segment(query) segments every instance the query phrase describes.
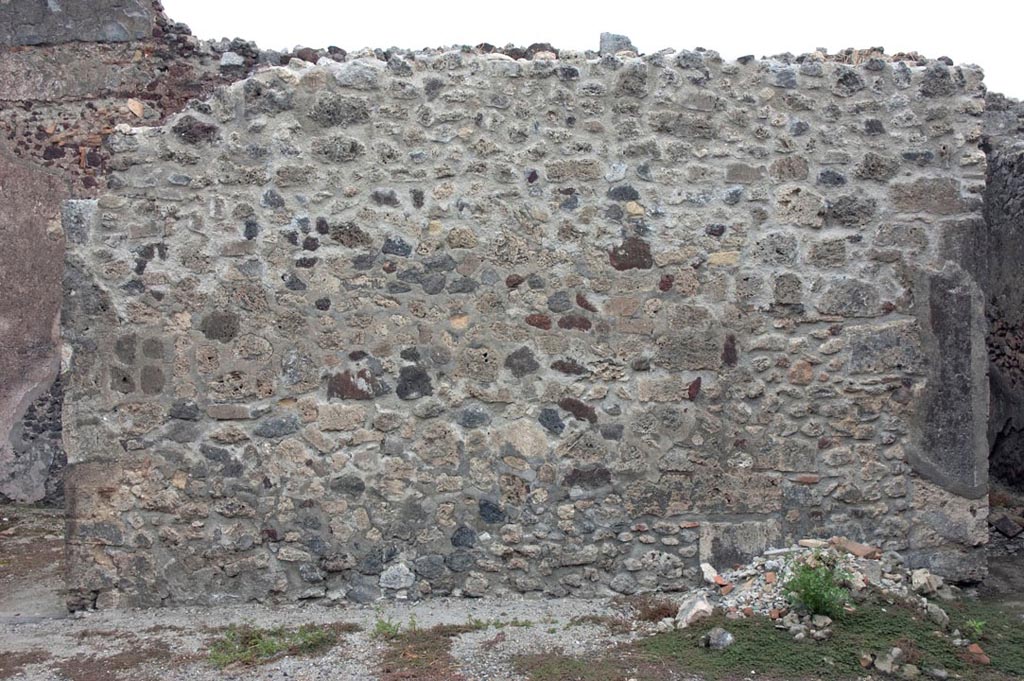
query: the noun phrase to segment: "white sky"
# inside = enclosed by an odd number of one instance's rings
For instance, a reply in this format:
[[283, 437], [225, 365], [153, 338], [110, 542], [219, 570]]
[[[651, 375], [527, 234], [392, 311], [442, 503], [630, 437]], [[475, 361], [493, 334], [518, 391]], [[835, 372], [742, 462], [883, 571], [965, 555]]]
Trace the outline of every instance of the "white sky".
[[885, 46], [887, 53], [916, 51], [930, 58], [949, 55], [955, 62], [982, 65], [989, 90], [1024, 99], [1024, 76], [1020, 75], [1020, 48], [1024, 4], [1019, 0], [887, 0], [788, 0], [702, 0], [563, 1], [559, 0], [264, 0], [162, 0], [169, 17], [187, 23], [199, 38], [243, 37], [270, 49], [290, 49], [298, 45], [314, 47], [338, 46], [350, 51], [368, 46], [414, 48], [487, 42], [500, 46], [511, 43], [524, 47], [535, 42], [548, 42], [560, 49], [597, 49], [601, 31], [627, 34], [641, 52], [654, 52], [664, 48], [691, 49], [698, 46], [716, 50], [727, 60], [748, 54], [759, 56], [790, 52], [797, 55], [823, 46], [834, 52], [846, 47]]

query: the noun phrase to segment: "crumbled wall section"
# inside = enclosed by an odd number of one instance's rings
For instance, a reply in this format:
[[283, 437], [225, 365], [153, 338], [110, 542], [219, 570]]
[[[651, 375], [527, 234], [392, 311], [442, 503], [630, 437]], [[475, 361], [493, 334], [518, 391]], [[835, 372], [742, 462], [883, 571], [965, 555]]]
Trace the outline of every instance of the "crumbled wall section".
[[985, 532], [985, 342], [981, 294], [954, 236], [979, 225], [986, 159], [978, 147], [985, 101], [979, 70], [934, 62], [923, 69], [873, 58], [860, 65], [745, 60], [725, 64], [712, 52], [661, 53], [644, 58], [521, 60], [458, 51], [266, 69], [156, 128], [113, 134], [110, 192], [75, 207], [66, 272], [65, 332], [73, 351], [63, 422], [68, 457], [70, 606], [123, 606], [323, 597], [363, 601], [386, 595], [532, 593], [585, 595], [680, 589], [699, 579], [698, 561], [727, 564], [801, 537], [840, 534], [906, 552], [911, 561], [963, 579], [982, 575]]

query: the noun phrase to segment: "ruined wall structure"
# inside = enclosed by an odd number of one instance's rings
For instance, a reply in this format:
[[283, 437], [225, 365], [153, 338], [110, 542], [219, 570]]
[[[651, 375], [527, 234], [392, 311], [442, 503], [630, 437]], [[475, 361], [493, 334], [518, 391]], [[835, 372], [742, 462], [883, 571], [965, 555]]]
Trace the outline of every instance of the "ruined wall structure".
[[121, 128], [106, 140], [112, 154], [106, 194], [68, 206], [64, 330], [72, 358], [63, 416], [68, 459], [70, 606], [126, 606], [323, 597], [364, 601], [378, 596], [520, 592], [585, 595], [685, 588], [699, 578], [699, 560], [725, 566], [803, 537], [841, 535], [891, 548], [952, 578], [978, 578], [985, 567], [974, 547], [985, 541], [988, 394], [983, 296], [967, 265], [971, 230], [981, 230], [986, 159], [979, 147], [985, 99], [980, 70], [934, 62], [923, 68], [873, 57], [855, 66], [816, 59], [723, 61], [708, 51], [601, 57], [538, 53], [532, 61], [454, 50], [432, 54], [350, 55], [345, 63], [294, 61], [233, 84], [155, 129]]
[[189, 99], [203, 96], [216, 85], [239, 79], [256, 60], [239, 40], [244, 56], [222, 67], [221, 56], [189, 34], [188, 27], [169, 21], [153, 0], [9, 0], [0, 9], [0, 237], [4, 246], [0, 251], [0, 391], [0, 502], [62, 504], [65, 456], [61, 444], [62, 383], [57, 377], [60, 360], [59, 312], [64, 245], [60, 224], [63, 199], [94, 196], [102, 190], [110, 156], [105, 140], [118, 124], [159, 125], [166, 115], [180, 110]]

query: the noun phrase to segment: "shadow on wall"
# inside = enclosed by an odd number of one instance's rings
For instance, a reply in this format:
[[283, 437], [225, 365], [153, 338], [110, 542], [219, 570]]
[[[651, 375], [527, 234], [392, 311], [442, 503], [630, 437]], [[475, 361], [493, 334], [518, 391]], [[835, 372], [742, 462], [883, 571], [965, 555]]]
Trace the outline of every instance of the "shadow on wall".
[[1019, 275], [1024, 263], [1024, 105], [997, 95], [990, 95], [987, 102], [986, 139], [988, 162], [985, 202], [986, 233], [988, 241], [984, 252], [1000, 255], [987, 260], [977, 274], [986, 292], [989, 331], [988, 342], [991, 397], [988, 439], [990, 444], [990, 476], [995, 480], [1024, 491], [1024, 283]]

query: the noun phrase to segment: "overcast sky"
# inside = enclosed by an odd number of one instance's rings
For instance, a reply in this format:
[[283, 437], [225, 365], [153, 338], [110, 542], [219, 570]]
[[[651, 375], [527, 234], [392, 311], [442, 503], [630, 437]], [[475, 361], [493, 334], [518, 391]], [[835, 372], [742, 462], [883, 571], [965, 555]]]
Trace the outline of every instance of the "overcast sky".
[[759, 56], [790, 52], [797, 54], [823, 46], [834, 52], [843, 48], [883, 46], [888, 53], [916, 51], [928, 57], [950, 56], [956, 63], [972, 63], [984, 67], [988, 89], [1024, 99], [1024, 78], [1020, 74], [1020, 47], [1024, 4], [1019, 0], [965, 0], [955, 3], [944, 0], [859, 0], [777, 1], [719, 0], [661, 2], [649, 0], [568, 2], [561, 0], [385, 0], [376, 2], [335, 0], [163, 0], [170, 18], [187, 23], [199, 38], [243, 37], [271, 49], [290, 49], [298, 45], [322, 48], [333, 44], [348, 50], [370, 47], [418, 48], [480, 43], [528, 45], [535, 42], [548, 42], [560, 49], [596, 49], [601, 31], [627, 34], [641, 52], [700, 47], [718, 50], [727, 60], [748, 54]]

